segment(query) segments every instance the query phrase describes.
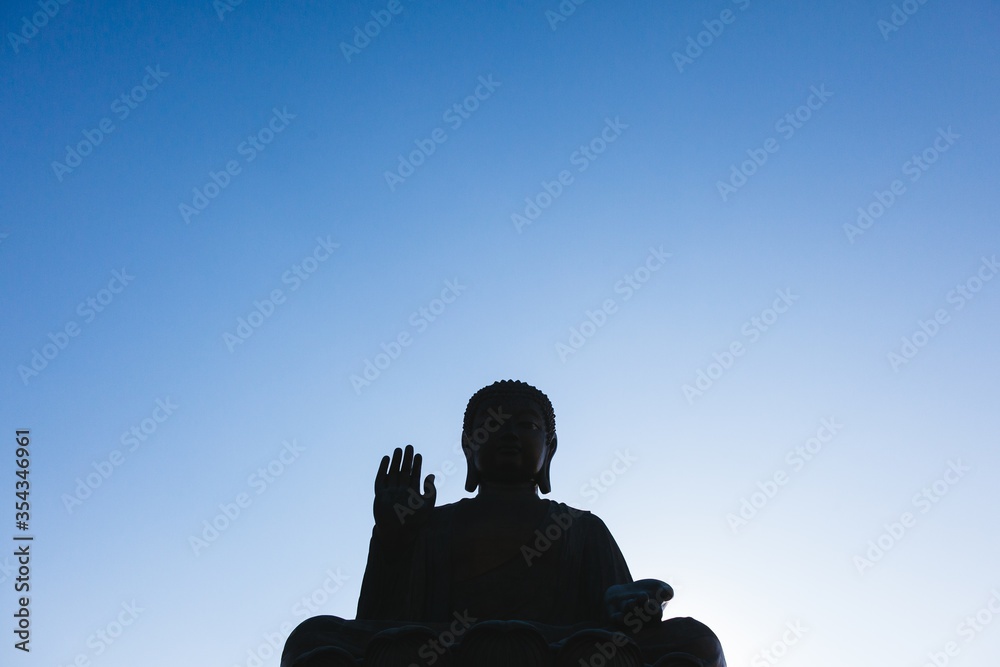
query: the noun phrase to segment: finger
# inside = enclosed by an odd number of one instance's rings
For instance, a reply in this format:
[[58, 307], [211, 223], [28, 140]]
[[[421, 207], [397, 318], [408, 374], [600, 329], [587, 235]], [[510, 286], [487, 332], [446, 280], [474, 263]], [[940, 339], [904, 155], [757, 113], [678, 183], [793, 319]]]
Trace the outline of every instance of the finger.
[[436, 500], [436, 489], [434, 483], [434, 474], [429, 474], [424, 482], [424, 500], [431, 506], [433, 506]]
[[393, 454], [391, 463], [389, 468], [387, 482], [389, 486], [396, 486], [398, 485], [400, 465], [403, 454], [402, 449], [398, 448], [395, 448]]
[[381, 461], [375, 480], [375, 486], [376, 492], [382, 487], [384, 487], [387, 481], [387, 473], [390, 460], [390, 456], [384, 456]]
[[412, 468], [412, 463], [414, 451], [412, 445], [406, 445], [403, 456], [399, 482], [401, 484], [408, 483]]
[[410, 488], [415, 489], [419, 489], [422, 463], [422, 456], [419, 454], [415, 454], [413, 458], [413, 466], [408, 480]]

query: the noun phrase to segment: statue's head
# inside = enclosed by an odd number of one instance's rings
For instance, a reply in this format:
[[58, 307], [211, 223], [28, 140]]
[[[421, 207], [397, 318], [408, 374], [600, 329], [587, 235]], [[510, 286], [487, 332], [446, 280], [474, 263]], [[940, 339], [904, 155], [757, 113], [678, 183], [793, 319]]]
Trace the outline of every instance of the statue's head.
[[521, 381], [506, 380], [496, 382], [476, 392], [469, 400], [464, 417], [462, 443], [468, 466], [468, 472], [465, 487], [467, 491], [474, 491], [481, 481], [503, 484], [520, 484], [533, 481], [542, 493], [550, 493], [550, 464], [557, 447], [554, 412], [548, 397], [535, 387]]

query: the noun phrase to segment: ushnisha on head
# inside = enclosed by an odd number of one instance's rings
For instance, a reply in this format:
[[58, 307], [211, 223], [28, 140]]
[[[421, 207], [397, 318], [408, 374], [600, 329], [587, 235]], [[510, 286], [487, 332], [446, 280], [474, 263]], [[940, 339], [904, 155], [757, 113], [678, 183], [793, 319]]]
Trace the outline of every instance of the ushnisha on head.
[[501, 380], [478, 391], [469, 399], [463, 422], [462, 445], [469, 466], [465, 487], [467, 491], [474, 491], [481, 485], [497, 488], [530, 486], [546, 493], [551, 492], [550, 475], [550, 464], [557, 447], [554, 412], [550, 401], [545, 394], [533, 386], [520, 381]]

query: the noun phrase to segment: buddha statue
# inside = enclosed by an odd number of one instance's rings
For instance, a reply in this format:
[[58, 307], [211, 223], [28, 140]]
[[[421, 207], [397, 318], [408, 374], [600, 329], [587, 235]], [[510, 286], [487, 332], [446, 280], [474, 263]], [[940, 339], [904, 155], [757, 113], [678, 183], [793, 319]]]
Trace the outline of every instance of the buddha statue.
[[475, 392], [468, 404], [463, 423], [462, 446], [467, 462], [466, 490], [477, 495], [451, 504], [437, 505], [433, 474], [421, 480], [422, 457], [409, 445], [382, 459], [375, 478], [374, 525], [355, 621], [320, 615], [304, 621], [288, 636], [280, 667], [412, 667], [451, 665], [455, 667], [674, 666], [726, 667], [720, 641], [708, 627], [692, 618], [661, 619], [664, 606], [674, 593], [667, 583], [653, 579], [633, 580], [624, 557], [607, 527], [595, 514], [538, 496], [551, 492], [550, 466], [557, 449], [554, 410], [546, 395], [526, 382], [500, 381]]

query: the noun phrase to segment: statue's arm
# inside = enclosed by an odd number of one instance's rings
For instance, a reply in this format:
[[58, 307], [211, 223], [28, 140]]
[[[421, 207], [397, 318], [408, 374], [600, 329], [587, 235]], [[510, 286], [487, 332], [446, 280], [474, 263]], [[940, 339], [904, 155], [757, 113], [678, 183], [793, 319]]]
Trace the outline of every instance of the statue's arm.
[[415, 542], [387, 543], [375, 527], [369, 546], [369, 552], [359, 598], [356, 618], [360, 620], [399, 620], [403, 618], [410, 587], [410, 581], [415, 551]]
[[369, 554], [358, 605], [357, 619], [374, 620], [400, 620], [404, 616], [410, 591], [415, 555], [420, 536], [434, 508], [436, 497], [432, 474], [424, 480], [424, 495], [418, 492], [421, 475], [421, 456], [414, 453], [412, 446], [407, 445], [405, 449], [396, 448], [391, 459], [387, 456], [383, 457], [375, 481], [375, 497], [373, 505], [375, 524], [369, 547]]
[[577, 543], [578, 552], [582, 558], [580, 575], [586, 583], [582, 590], [586, 592], [580, 601], [582, 616], [594, 622], [606, 622], [608, 617], [605, 600], [605, 594], [609, 587], [630, 583], [632, 579], [626, 560], [608, 528], [600, 518], [592, 513], [579, 510], [571, 510], [579, 514], [575, 520], [582, 534], [582, 542]]
[[597, 562], [590, 568], [600, 574], [600, 584], [595, 587], [601, 598], [596, 603], [601, 619], [621, 627], [630, 625], [640, 620], [646, 621], [654, 617], [658, 621], [661, 617], [661, 605], [673, 596], [673, 589], [664, 582], [653, 579], [633, 580], [625, 559], [611, 532], [600, 518], [591, 514], [586, 552]]

